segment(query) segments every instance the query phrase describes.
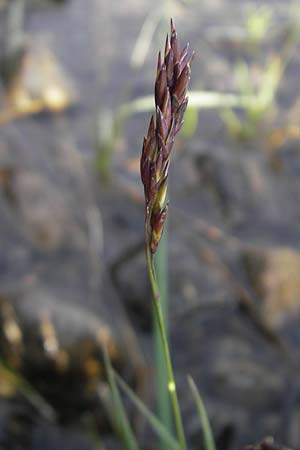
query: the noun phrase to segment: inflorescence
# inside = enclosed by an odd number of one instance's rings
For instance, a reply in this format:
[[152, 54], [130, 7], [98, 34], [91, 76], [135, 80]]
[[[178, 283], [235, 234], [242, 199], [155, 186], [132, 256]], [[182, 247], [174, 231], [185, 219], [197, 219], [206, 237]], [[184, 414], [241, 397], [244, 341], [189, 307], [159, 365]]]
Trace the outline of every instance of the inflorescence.
[[141, 161], [141, 177], [144, 187], [146, 207], [147, 241], [153, 254], [155, 253], [161, 238], [167, 214], [168, 206], [165, 202], [167, 190], [170, 155], [176, 134], [178, 133], [183, 123], [183, 117], [188, 103], [187, 92], [191, 70], [191, 63], [194, 53], [190, 57], [188, 53], [189, 43], [180, 51], [177, 35], [172, 18], [170, 39], [167, 35], [163, 62], [160, 51], [158, 56], [157, 73], [155, 85], [155, 104], [156, 108], [155, 119], [152, 114], [147, 134], [144, 139]]

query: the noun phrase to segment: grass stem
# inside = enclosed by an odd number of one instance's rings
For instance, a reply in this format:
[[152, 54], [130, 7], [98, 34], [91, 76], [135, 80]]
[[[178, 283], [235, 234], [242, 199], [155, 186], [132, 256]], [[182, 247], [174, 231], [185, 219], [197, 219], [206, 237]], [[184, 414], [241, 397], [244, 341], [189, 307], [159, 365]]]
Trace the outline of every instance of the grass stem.
[[[159, 418], [171, 433], [173, 430], [173, 425], [171, 413], [171, 407], [168, 389], [167, 390], [168, 380], [163, 348], [160, 333], [158, 322], [156, 316], [155, 310], [153, 310], [154, 336], [154, 341], [155, 365], [157, 373], [157, 387], [156, 391], [157, 397], [157, 406]], [[157, 280], [160, 293], [160, 300], [167, 337], [169, 336], [168, 327], [168, 280], [167, 257], [167, 224], [165, 224], [164, 233], [156, 253], [155, 266], [157, 276]]]
[[155, 271], [153, 254], [151, 253], [149, 239], [149, 229], [150, 225], [149, 220], [146, 220], [146, 259], [150, 282], [153, 295], [155, 313], [160, 334], [166, 367], [167, 375], [167, 387], [171, 401], [173, 411], [175, 426], [179, 442], [182, 450], [187, 450], [186, 441], [183, 426], [180, 410], [176, 386], [170, 354], [169, 346], [167, 336], [163, 315], [160, 299], [160, 294]]

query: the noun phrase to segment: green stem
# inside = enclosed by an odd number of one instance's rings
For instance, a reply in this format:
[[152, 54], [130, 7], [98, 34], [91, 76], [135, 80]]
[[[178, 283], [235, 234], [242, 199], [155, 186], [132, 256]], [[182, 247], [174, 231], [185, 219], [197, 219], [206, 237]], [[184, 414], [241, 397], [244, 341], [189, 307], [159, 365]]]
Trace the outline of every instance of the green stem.
[[147, 217], [146, 222], [146, 259], [150, 282], [153, 295], [155, 312], [161, 337], [162, 344], [167, 372], [168, 380], [168, 391], [170, 396], [174, 417], [175, 425], [180, 445], [182, 450], [187, 450], [186, 441], [183, 426], [180, 410], [176, 386], [170, 354], [168, 342], [161, 305], [160, 300], [160, 295], [154, 267], [154, 259], [150, 249], [149, 234], [149, 229], [150, 227], [149, 220]]
[[[157, 403], [157, 408], [159, 417], [162, 422], [171, 433], [173, 432], [172, 412], [169, 394], [167, 387], [168, 385], [168, 379], [163, 348], [161, 340], [161, 335], [154, 307], [153, 308], [153, 323], [154, 329], [153, 333], [154, 343], [155, 363], [157, 378], [157, 387], [156, 391]], [[160, 292], [160, 300], [166, 333], [169, 341], [168, 310], [168, 281], [167, 258], [167, 224], [165, 224], [163, 235], [156, 253], [155, 264], [155, 268], [157, 276], [158, 287]], [[162, 441], [161, 449], [165, 449], [165, 443]]]

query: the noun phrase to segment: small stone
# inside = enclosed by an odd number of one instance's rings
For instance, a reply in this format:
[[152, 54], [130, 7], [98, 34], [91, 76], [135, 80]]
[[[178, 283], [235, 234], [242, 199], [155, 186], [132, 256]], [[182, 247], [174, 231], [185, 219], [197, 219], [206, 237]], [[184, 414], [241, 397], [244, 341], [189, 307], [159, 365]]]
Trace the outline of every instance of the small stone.
[[250, 250], [245, 251], [242, 258], [250, 283], [258, 298], [259, 302], [259, 306], [266, 321], [274, 328], [280, 328], [290, 318], [296, 314], [300, 314], [300, 253], [288, 247], [278, 247], [272, 248], [266, 247], [266, 248]]

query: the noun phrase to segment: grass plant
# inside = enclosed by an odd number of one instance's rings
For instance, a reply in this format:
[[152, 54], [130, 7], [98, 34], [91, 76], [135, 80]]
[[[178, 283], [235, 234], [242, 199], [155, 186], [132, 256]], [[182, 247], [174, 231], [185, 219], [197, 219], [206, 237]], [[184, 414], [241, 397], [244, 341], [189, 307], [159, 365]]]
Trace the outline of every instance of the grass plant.
[[[183, 124], [183, 118], [188, 104], [187, 91], [190, 77], [193, 54], [189, 55], [189, 48], [188, 44], [180, 51], [177, 35], [172, 19], [170, 39], [167, 35], [164, 54], [159, 53], [155, 86], [155, 114], [151, 118], [147, 134], [144, 139], [140, 167], [145, 196], [145, 247], [147, 267], [152, 291], [155, 320], [155, 351], [156, 355], [158, 404], [159, 408], [158, 417], [154, 415], [112, 368], [109, 359], [105, 354], [106, 371], [111, 390], [112, 403], [117, 411], [116, 418], [112, 422], [126, 450], [136, 450], [137, 444], [130, 426], [117, 386], [127, 395], [147, 420], [160, 439], [162, 449], [169, 448], [181, 450], [187, 450], [187, 444], [179, 402], [168, 340], [167, 313], [167, 281], [166, 266], [167, 262], [166, 237], [159, 249], [167, 216], [168, 206], [167, 198], [168, 174], [170, 163], [170, 156], [174, 141]], [[190, 379], [191, 388], [200, 414], [200, 418], [204, 431], [206, 450], [215, 450], [212, 436], [201, 398], [192, 381]], [[177, 439], [173, 435], [173, 422], [176, 433]], [[155, 255], [159, 256], [155, 265]], [[159, 275], [155, 274], [157, 265]]]
[[147, 135], [144, 139], [141, 161], [141, 178], [144, 186], [145, 198], [145, 230], [146, 260], [153, 297], [154, 310], [161, 341], [161, 350], [158, 349], [164, 358], [166, 370], [167, 388], [169, 392], [176, 432], [182, 450], [186, 450], [187, 446], [183, 427], [169, 347], [160, 294], [154, 263], [154, 257], [161, 239], [167, 215], [168, 205], [166, 197], [168, 182], [168, 173], [170, 162], [170, 156], [176, 135], [179, 131], [183, 123], [183, 119], [188, 101], [186, 94], [191, 72], [190, 67], [193, 55], [189, 56], [189, 45], [187, 44], [181, 52], [173, 23], [171, 19], [171, 31], [170, 40], [167, 35], [164, 57], [159, 52], [155, 88], [155, 97], [156, 115], [151, 117]]

